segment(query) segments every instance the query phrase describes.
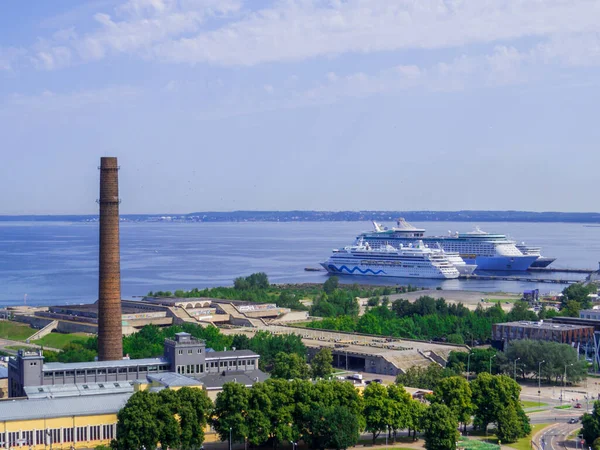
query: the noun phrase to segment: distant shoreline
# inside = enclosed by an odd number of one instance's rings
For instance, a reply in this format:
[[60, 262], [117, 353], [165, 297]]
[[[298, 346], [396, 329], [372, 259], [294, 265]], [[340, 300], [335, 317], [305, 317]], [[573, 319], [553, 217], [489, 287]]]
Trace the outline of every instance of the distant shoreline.
[[[545, 223], [553, 222], [591, 224], [600, 224], [600, 213], [531, 212], [527, 211], [234, 211], [230, 212], [199, 212], [183, 214], [125, 214], [121, 215], [122, 220], [132, 222], [164, 222], [187, 223], [220, 222], [326, 222], [349, 221], [368, 221], [373, 220], [386, 223], [393, 222], [399, 217], [404, 217], [407, 221], [422, 222], [522, 222]], [[0, 222], [13, 222], [17, 221], [26, 222], [94, 222], [98, 220], [98, 215], [0, 215]]]

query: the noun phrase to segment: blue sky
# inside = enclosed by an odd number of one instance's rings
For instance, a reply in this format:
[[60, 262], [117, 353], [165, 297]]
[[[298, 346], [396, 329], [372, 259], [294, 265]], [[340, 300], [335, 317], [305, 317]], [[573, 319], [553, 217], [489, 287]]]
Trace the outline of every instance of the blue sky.
[[4, 2], [0, 8], [0, 186], [0, 214], [95, 213], [99, 156], [119, 156], [123, 213], [178, 213], [207, 210], [264, 209], [376, 209], [405, 210], [503, 209], [577, 211], [599, 211], [592, 199], [598, 185], [600, 78], [600, 2], [591, 0], [207, 0], [56, 0], [29, 2]]

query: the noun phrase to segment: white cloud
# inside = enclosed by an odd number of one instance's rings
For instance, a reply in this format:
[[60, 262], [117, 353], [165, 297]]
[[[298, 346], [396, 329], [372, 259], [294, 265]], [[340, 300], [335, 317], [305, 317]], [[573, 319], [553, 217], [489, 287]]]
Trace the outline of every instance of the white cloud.
[[600, 2], [592, 0], [550, 0], [542, 2], [537, 0], [481, 0], [473, 1], [451, 0], [398, 0], [393, 2], [382, 0], [352, 0], [332, 3], [319, 0], [290, 0], [278, 3], [271, 8], [251, 13], [239, 20], [212, 31], [203, 31], [192, 37], [183, 37], [162, 42], [153, 48], [153, 55], [164, 61], [188, 63], [211, 63], [221, 65], [251, 65], [275, 61], [298, 61], [315, 57], [353, 52], [369, 52], [420, 49], [452, 48], [475, 43], [486, 43], [534, 36], [539, 38], [558, 33], [577, 33], [595, 31], [600, 13]]
[[67, 62], [65, 45], [83, 61], [99, 60], [113, 53], [124, 53], [145, 55], [152, 46], [186, 34], [198, 32], [203, 22], [209, 17], [231, 14], [239, 10], [241, 5], [239, 0], [130, 0], [115, 9], [114, 16], [104, 13], [96, 13], [93, 17], [97, 27], [89, 33], [77, 34], [72, 30], [62, 30], [54, 35], [51, 41], [54, 45], [42, 40], [44, 51], [38, 51], [34, 59], [36, 67], [50, 70], [63, 67], [71, 62], [70, 54]]
[[25, 55], [26, 51], [23, 49], [11, 47], [7, 48], [0, 47], [0, 72], [5, 71], [14, 71], [16, 61]]
[[16, 94], [12, 95], [2, 104], [0, 104], [0, 112], [11, 114], [19, 110], [47, 112], [67, 112], [80, 110], [91, 105], [122, 105], [126, 102], [136, 97], [140, 93], [139, 89], [129, 86], [113, 86], [102, 89], [92, 90], [82, 90], [63, 93], [54, 92], [49, 90], [43, 92], [37, 95], [26, 95]]

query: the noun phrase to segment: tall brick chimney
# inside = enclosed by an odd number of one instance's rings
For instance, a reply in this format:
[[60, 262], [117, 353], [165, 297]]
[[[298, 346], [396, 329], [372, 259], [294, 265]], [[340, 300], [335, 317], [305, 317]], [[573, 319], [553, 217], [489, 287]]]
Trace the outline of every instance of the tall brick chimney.
[[118, 166], [116, 157], [102, 157], [100, 168], [100, 194], [99, 203], [100, 217], [99, 240], [99, 279], [98, 312], [98, 359], [102, 361], [111, 360], [119, 360], [123, 358], [122, 339], [122, 325], [120, 281], [120, 251], [119, 228]]

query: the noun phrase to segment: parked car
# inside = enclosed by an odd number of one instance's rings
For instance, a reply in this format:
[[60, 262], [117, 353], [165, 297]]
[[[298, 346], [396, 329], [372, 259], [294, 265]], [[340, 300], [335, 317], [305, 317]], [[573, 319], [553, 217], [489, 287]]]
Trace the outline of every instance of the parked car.
[[568, 423], [570, 424], [574, 424], [578, 422], [578, 419], [576, 418], [571, 418]]
[[579, 408], [583, 408], [582, 407], [581, 403], [576, 403], [574, 406], [574, 408], [581, 409]]
[[383, 383], [383, 380], [381, 379], [374, 379], [373, 382], [381, 384]]

